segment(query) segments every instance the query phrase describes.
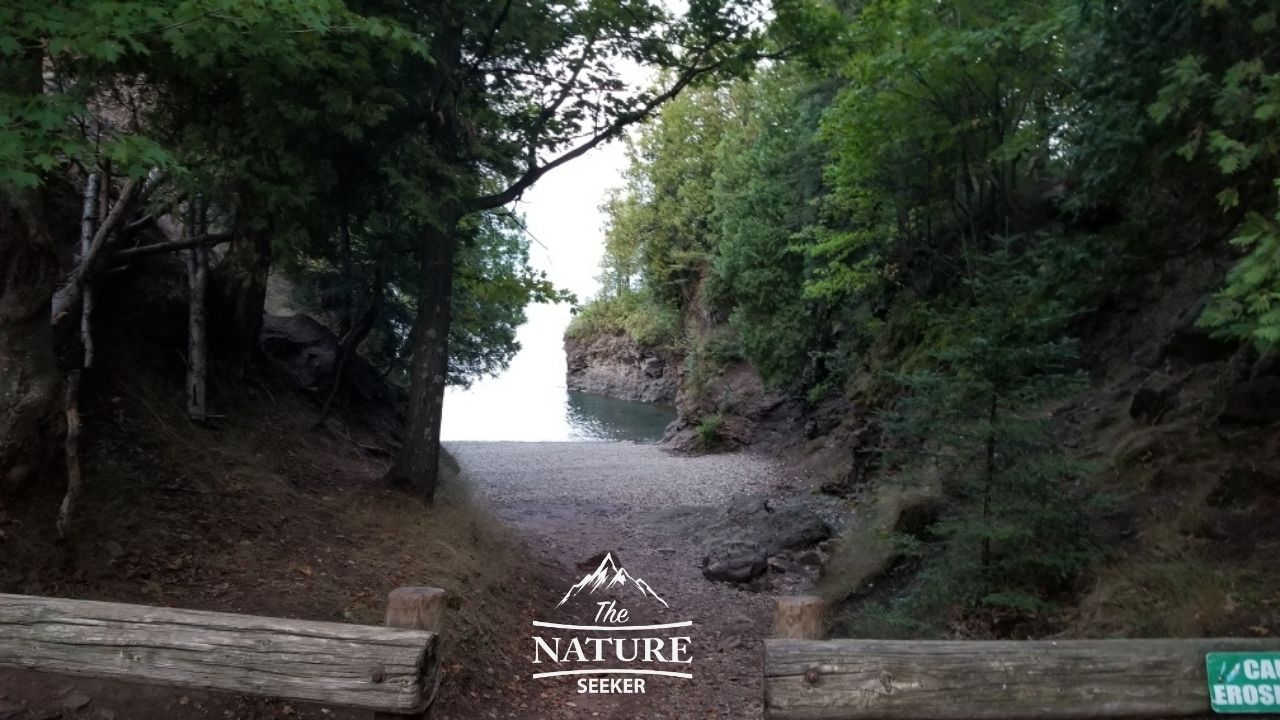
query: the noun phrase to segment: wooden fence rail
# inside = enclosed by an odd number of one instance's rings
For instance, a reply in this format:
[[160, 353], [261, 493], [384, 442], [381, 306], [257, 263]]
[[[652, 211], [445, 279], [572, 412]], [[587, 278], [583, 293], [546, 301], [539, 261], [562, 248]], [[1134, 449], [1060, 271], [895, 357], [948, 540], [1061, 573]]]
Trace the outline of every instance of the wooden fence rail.
[[1100, 718], [1170, 718], [1210, 714], [1204, 655], [1211, 651], [1280, 651], [1280, 641], [1263, 639], [1207, 639], [1000, 641], [994, 642], [770, 639], [765, 642], [765, 716], [777, 720], [986, 720]]
[[401, 627], [378, 627], [89, 601], [0, 594], [0, 667], [291, 699], [355, 707], [402, 715], [423, 713], [434, 699], [439, 673], [438, 628], [424, 629], [425, 623], [438, 623], [443, 591], [426, 588], [403, 588], [393, 592], [387, 622]]

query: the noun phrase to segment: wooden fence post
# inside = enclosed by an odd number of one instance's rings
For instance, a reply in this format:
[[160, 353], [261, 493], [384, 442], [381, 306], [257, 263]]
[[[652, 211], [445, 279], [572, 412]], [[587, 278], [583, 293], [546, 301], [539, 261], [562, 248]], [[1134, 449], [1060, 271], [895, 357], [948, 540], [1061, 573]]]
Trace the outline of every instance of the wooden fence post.
[[1048, 640], [1024, 641], [907, 641], [844, 639], [832, 640], [766, 639], [764, 657], [765, 717], [773, 720], [1090, 720], [1152, 718], [1210, 717], [1211, 707], [1206, 655], [1211, 652], [1275, 653], [1280, 644], [1272, 638], [1188, 638], [1182, 639]]
[[817, 595], [774, 597], [774, 619], [771, 637], [783, 639], [820, 640], [825, 636], [825, 602]]
[[[439, 634], [427, 631], [79, 600], [0, 594], [0, 668], [22, 670], [269, 697], [403, 714], [419, 713], [430, 705], [440, 681]], [[438, 611], [415, 612], [414, 617], [439, 618]]]
[[[389, 595], [384, 625], [388, 627], [404, 629], [426, 630], [442, 636], [446, 594], [443, 589], [428, 587], [403, 587], [394, 589]], [[426, 695], [430, 699], [427, 709], [420, 713], [406, 716], [380, 712], [375, 714], [375, 720], [392, 720], [408, 718], [426, 720], [436, 696], [440, 679], [438, 674], [434, 680], [435, 686], [426, 689]]]

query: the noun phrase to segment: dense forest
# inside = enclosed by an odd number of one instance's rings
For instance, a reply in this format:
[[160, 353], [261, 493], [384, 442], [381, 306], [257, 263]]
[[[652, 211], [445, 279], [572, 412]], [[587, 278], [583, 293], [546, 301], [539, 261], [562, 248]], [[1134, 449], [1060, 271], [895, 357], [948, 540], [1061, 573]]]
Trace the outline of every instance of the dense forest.
[[[858, 621], [879, 631], [939, 633], [959, 622], [1016, 628], [1056, 619], [1085, 576], [1119, 553], [1113, 520], [1136, 486], [1101, 480], [1124, 470], [1100, 453], [1074, 452], [1064, 417], [1087, 388], [1117, 384], [1118, 366], [1131, 362], [1129, 383], [1139, 384], [1170, 357], [1131, 358], [1120, 355], [1148, 330], [1131, 326], [1122, 342], [1107, 335], [1116, 317], [1194, 288], [1204, 299], [1160, 312], [1186, 313], [1184, 332], [1232, 357], [1240, 377], [1267, 374], [1280, 332], [1280, 193], [1280, 84], [1275, 7], [1265, 2], [931, 2], [877, 0], [816, 6], [778, 19], [779, 35], [804, 38], [791, 55], [761, 65], [751, 77], [686, 92], [632, 138], [628, 183], [610, 199], [601, 295], [580, 308], [568, 334], [572, 341], [615, 332], [682, 358], [680, 408], [694, 447], [752, 441], [725, 406], [725, 369], [744, 363], [757, 373], [765, 391], [803, 399], [803, 414], [819, 414], [831, 399], [851, 402], [878, 440], [864, 441], [854, 474], [901, 487], [940, 481], [946, 509], [925, 533], [899, 535], [897, 556], [910, 558], [915, 580]], [[1233, 449], [1259, 466], [1275, 459], [1255, 447]]]
[[[610, 140], [692, 84], [744, 70], [765, 52], [760, 9], [749, 3], [697, 3], [681, 16], [647, 2], [569, 4], [548, 10], [537, 3], [388, 3], [203, 1], [176, 3], [121, 0], [74, 4], [8, 3], [0, 12], [0, 112], [5, 128], [0, 150], [4, 282], [0, 358], [6, 403], [0, 435], [0, 473], [15, 485], [43, 466], [43, 434], [61, 424], [63, 375], [91, 365], [93, 286], [132, 258], [192, 248], [193, 329], [207, 324], [217, 352], [239, 373], [257, 342], [268, 274], [274, 266], [317, 278], [314, 287], [340, 319], [344, 357], [369, 340], [365, 353], [411, 387], [405, 443], [388, 477], [432, 496], [437, 470], [440, 415], [445, 383], [499, 370], [509, 360], [525, 303], [565, 298], [528, 267], [519, 220], [506, 208], [543, 174]], [[669, 71], [666, 86], [633, 88], [620, 80], [622, 60]], [[204, 362], [192, 360], [193, 417], [202, 417]], [[194, 329], [192, 349], [204, 348], [204, 330]], [[170, 223], [183, 237], [156, 237]]]

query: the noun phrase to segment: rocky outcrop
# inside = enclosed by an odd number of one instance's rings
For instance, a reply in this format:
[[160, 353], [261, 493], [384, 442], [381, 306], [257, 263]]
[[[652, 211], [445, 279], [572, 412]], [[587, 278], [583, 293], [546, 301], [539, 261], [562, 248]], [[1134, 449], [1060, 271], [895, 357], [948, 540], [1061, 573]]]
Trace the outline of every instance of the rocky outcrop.
[[[747, 361], [734, 361], [717, 370], [713, 376], [694, 386], [689, 383], [682, 384], [675, 400], [679, 416], [668, 428], [664, 441], [674, 449], [687, 451], [719, 449], [728, 450], [750, 445], [766, 451], [777, 450], [794, 440], [801, 428], [802, 407], [798, 399], [786, 393], [767, 389], [757, 370]], [[715, 447], [709, 447], [700, 427], [709, 418], [715, 418]]]
[[336, 336], [319, 322], [306, 315], [282, 316], [265, 315], [258, 340], [260, 348], [264, 355], [302, 389], [318, 392], [331, 383], [335, 373], [339, 352], [339, 342]]
[[569, 337], [564, 341], [567, 360], [567, 385], [569, 389], [627, 400], [654, 403], [672, 403], [676, 399], [681, 361], [678, 355], [670, 351], [642, 346], [625, 334], [601, 333], [579, 338]]

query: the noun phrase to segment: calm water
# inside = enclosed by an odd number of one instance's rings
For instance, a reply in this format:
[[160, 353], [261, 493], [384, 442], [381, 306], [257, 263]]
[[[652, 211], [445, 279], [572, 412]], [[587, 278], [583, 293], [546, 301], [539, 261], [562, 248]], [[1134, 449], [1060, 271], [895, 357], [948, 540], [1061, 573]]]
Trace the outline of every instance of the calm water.
[[570, 317], [568, 307], [535, 305], [528, 309], [529, 322], [519, 329], [518, 339], [522, 347], [507, 371], [497, 378], [484, 379], [466, 390], [450, 389], [446, 395], [441, 438], [446, 441], [551, 441], [613, 440], [652, 442], [660, 439], [667, 424], [676, 417], [672, 406], [639, 403], [568, 391], [565, 382], [565, 357], [562, 345], [562, 335]]

